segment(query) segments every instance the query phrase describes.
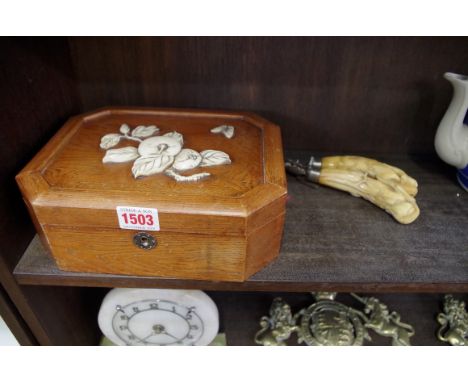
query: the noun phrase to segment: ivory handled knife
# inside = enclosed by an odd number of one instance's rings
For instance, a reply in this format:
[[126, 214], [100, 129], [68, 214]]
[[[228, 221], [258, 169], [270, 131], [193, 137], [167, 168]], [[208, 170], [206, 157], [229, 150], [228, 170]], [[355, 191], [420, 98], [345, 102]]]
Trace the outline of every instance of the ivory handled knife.
[[419, 215], [420, 211], [415, 199], [418, 189], [417, 181], [398, 168], [369, 158], [358, 156], [329, 156], [321, 159], [311, 157], [307, 166], [296, 160], [286, 160], [285, 167], [288, 172], [297, 176], [305, 177], [306, 180], [348, 192], [355, 197], [361, 197], [383, 209], [394, 217], [399, 223], [406, 224], [412, 223]]

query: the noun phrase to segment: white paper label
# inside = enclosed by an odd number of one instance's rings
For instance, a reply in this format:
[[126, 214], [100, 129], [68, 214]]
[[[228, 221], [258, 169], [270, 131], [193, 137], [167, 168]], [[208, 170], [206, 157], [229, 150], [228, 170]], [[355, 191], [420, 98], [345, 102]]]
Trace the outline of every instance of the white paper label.
[[125, 229], [148, 231], [158, 231], [160, 230], [158, 214], [158, 210], [154, 208], [131, 207], [129, 206], [117, 206], [116, 209], [117, 214], [120, 228]]

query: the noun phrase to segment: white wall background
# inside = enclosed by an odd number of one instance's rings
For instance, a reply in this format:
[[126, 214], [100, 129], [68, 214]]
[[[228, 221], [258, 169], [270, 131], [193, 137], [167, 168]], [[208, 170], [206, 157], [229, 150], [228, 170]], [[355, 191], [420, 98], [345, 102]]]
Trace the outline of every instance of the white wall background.
[[20, 345], [19, 344], [11, 332], [6, 324], [0, 316], [0, 346], [16, 345]]

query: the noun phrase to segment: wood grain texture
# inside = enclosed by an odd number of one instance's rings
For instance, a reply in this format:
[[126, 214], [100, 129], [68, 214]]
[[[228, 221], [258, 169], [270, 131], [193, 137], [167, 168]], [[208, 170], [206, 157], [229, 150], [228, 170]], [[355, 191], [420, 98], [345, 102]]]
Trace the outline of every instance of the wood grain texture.
[[256, 254], [254, 255], [246, 256], [245, 270], [245, 274], [247, 277], [251, 276], [263, 268], [277, 257], [279, 253], [278, 248], [280, 249], [284, 223], [285, 218], [285, 214], [281, 212], [280, 216], [276, 215], [274, 219], [268, 221], [268, 223], [263, 224], [251, 233], [247, 239], [247, 254]]
[[[57, 260], [59, 266], [63, 271], [90, 272], [144, 276], [162, 276], [206, 280], [243, 281], [278, 255], [283, 221], [286, 193], [284, 166], [279, 128], [265, 120], [250, 113], [239, 113], [193, 110], [134, 108], [136, 109], [114, 108], [101, 110], [72, 118], [18, 175], [17, 180], [44, 244]], [[98, 145], [105, 134], [116, 134], [123, 122], [132, 127], [158, 125], [161, 135], [175, 130], [184, 136], [184, 147], [200, 151], [211, 149], [227, 152], [231, 159], [232, 164], [207, 168], [212, 175], [206, 180], [193, 183], [179, 183], [161, 173], [135, 180], [131, 172], [131, 163], [102, 164], [104, 152]], [[154, 234], [158, 242], [157, 247], [148, 251], [136, 247], [132, 240], [136, 231], [120, 230], [116, 212], [116, 206], [136, 206], [157, 208], [161, 231]], [[231, 139], [210, 133], [211, 128], [224, 124], [235, 126], [235, 137]], [[135, 142], [122, 139], [117, 147], [136, 146]], [[250, 241], [263, 242], [261, 248]]]
[[468, 65], [467, 39], [446, 37], [202, 37], [127, 38], [116, 37], [112, 38], [69, 38], [80, 93], [85, 110], [108, 105], [187, 107], [244, 110], [256, 112], [282, 127], [284, 146], [288, 149], [302, 149], [337, 153], [358, 152], [374, 152], [400, 154], [434, 152], [433, 143], [435, 131], [450, 101], [452, 87], [441, 75], [447, 71], [466, 73]]
[[240, 281], [245, 278], [244, 271], [246, 241], [244, 237], [238, 236], [221, 236], [167, 232], [158, 232], [152, 233], [158, 243], [156, 247], [150, 250], [141, 249], [136, 247], [133, 242], [133, 237], [137, 231], [115, 229], [109, 230], [60, 226], [45, 226], [45, 233], [51, 244], [52, 251], [60, 269], [73, 271], [145, 276], [164, 276], [170, 278], [189, 278], [214, 281], [223, 280]]
[[[419, 186], [418, 201], [422, 214], [412, 225], [406, 226], [401, 225], [383, 211], [364, 200], [352, 197], [343, 192], [316, 185], [309, 186], [288, 177], [289, 195], [281, 251], [277, 259], [243, 283], [221, 282], [211, 282], [145, 277], [133, 277], [64, 272], [59, 270], [52, 259], [38, 242], [34, 241], [14, 271], [19, 282], [29, 284], [147, 287], [180, 288], [212, 290], [263, 291], [308, 291], [329, 290], [343, 292], [355, 291], [376, 292], [468, 292], [468, 241], [465, 230], [468, 223], [468, 205], [465, 194], [461, 192], [453, 177], [453, 170], [432, 157], [376, 157], [382, 161], [401, 168], [411, 176], [418, 180]], [[299, 157], [304, 153], [292, 152], [288, 156]]]
[[[189, 113], [182, 110], [180, 115], [175, 111], [153, 110], [137, 110], [127, 109], [82, 123], [73, 137], [67, 136], [70, 140], [45, 169], [43, 175], [50, 186], [61, 189], [69, 189], [130, 191], [134, 194], [143, 194], [147, 197], [151, 195], [170, 194], [174, 199], [191, 197], [200, 199], [222, 197], [239, 197], [256, 186], [264, 183], [263, 174], [263, 131], [255, 125], [244, 122], [242, 116], [227, 118], [220, 113], [212, 116], [200, 114], [195, 111]], [[199, 152], [210, 149], [226, 151], [232, 159], [232, 164], [205, 169], [213, 174], [209, 181], [181, 185], [162, 174], [146, 177], [135, 181], [131, 172], [131, 164], [101, 164], [105, 151], [99, 147], [100, 137], [112, 133], [118, 133], [121, 123], [126, 123], [133, 128], [140, 125], [158, 125], [161, 135], [173, 131], [181, 133], [184, 137], [184, 148], [191, 148]], [[236, 127], [236, 137], [229, 140], [220, 135], [210, 133], [210, 128], [223, 124], [230, 123]], [[122, 140], [115, 148], [132, 146], [136, 147], [139, 143]]]

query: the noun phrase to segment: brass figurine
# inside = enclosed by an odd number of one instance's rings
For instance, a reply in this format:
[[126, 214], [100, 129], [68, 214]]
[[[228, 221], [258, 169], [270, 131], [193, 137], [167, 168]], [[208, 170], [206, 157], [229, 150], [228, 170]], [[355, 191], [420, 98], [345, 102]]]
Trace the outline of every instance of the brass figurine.
[[410, 345], [410, 338], [415, 332], [411, 325], [401, 322], [399, 313], [390, 312], [387, 306], [374, 297], [361, 297], [355, 294], [350, 294], [365, 306], [363, 312], [335, 301], [336, 293], [328, 292], [311, 293], [317, 299], [315, 303], [293, 315], [290, 306], [280, 298], [274, 299], [270, 311], [270, 316], [261, 317], [260, 323], [261, 329], [254, 337], [257, 344], [269, 346], [274, 345], [286, 345], [285, 341], [290, 338], [293, 331], [297, 333], [298, 343], [304, 343], [310, 346], [339, 346], [348, 345], [359, 346], [363, 344], [365, 340], [372, 341], [368, 331], [370, 328], [379, 335], [392, 338], [392, 345]]
[[441, 341], [450, 343], [452, 345], [459, 346], [463, 346], [467, 345], [468, 331], [468, 314], [466, 310], [464, 302], [454, 299], [452, 295], [445, 295], [444, 302], [444, 313], [440, 313], [437, 317], [437, 320], [441, 326], [437, 332], [437, 336]]
[[392, 337], [392, 346], [410, 346], [410, 337], [415, 334], [414, 328], [410, 325], [400, 321], [400, 315], [394, 311], [390, 313], [387, 306], [374, 297], [360, 297], [352, 292], [351, 295], [359, 301], [365, 304], [364, 313], [370, 316], [366, 320], [365, 327], [371, 329], [380, 335], [386, 337]]
[[289, 305], [280, 298], [275, 298], [272, 304], [269, 312], [270, 316], [263, 316], [260, 321], [260, 325], [262, 328], [255, 336], [255, 342], [260, 345], [269, 346], [279, 346], [286, 345], [285, 341], [289, 339], [292, 333], [297, 330], [296, 321], [296, 317], [292, 317], [291, 309]]

